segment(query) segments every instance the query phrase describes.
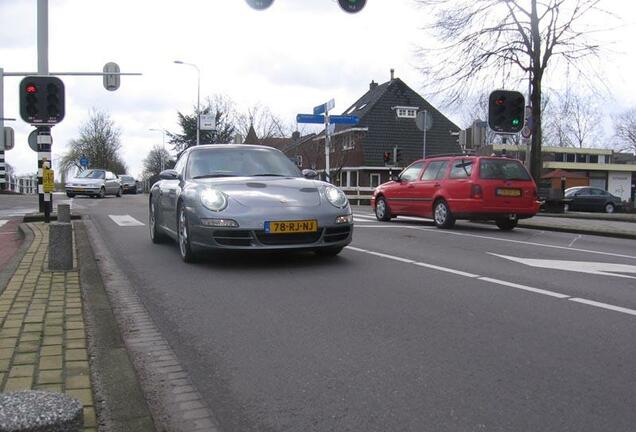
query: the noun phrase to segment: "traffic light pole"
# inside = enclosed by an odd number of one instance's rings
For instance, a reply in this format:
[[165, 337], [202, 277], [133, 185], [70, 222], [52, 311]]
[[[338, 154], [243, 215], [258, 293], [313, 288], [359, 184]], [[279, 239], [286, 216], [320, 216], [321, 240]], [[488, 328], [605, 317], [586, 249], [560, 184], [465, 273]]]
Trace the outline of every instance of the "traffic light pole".
[[49, 191], [45, 193], [44, 188], [43, 176], [45, 168], [51, 168], [51, 150], [52, 140], [50, 127], [46, 126], [38, 126], [37, 131], [38, 159], [38, 183], [39, 209], [40, 213], [44, 213], [45, 220], [46, 224], [50, 222], [50, 215], [53, 204], [52, 199], [52, 195]]

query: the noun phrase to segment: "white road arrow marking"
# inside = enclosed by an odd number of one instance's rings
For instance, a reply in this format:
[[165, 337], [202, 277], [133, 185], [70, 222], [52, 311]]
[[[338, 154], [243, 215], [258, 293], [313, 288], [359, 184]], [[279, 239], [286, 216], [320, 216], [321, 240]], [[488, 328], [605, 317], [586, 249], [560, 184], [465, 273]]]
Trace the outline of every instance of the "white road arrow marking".
[[144, 226], [145, 224], [137, 220], [131, 216], [129, 215], [109, 215], [109, 216], [114, 222], [120, 226]]
[[636, 266], [633, 265], [597, 262], [558, 260], [536, 259], [514, 257], [490, 253], [488, 254], [516, 262], [533, 267], [575, 272], [599, 275], [620, 277], [623, 278], [636, 279], [636, 277], [627, 275], [621, 273], [629, 273], [636, 274]]

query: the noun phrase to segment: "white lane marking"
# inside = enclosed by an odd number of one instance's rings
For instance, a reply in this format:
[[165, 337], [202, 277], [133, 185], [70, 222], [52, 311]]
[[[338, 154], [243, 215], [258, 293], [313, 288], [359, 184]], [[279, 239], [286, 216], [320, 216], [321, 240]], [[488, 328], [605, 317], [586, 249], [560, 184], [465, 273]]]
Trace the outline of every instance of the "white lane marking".
[[360, 218], [356, 216], [353, 217], [354, 222], [359, 222], [370, 223], [374, 222], [374, 221], [370, 219]]
[[478, 238], [525, 245], [556, 249], [571, 251], [609, 256], [632, 259], [636, 260], [636, 256], [608, 252], [604, 252], [563, 246], [551, 245], [546, 244], [501, 238], [480, 235], [463, 233], [447, 230], [437, 229], [433, 230], [428, 227], [412, 227], [412, 229], [420, 230], [435, 233], [450, 235]]
[[631, 309], [594, 301], [581, 298], [569, 298], [568, 300], [600, 308], [614, 311], [627, 314], [636, 316], [636, 310]]
[[560, 260], [536, 259], [515, 257], [497, 254], [488, 252], [488, 254], [504, 259], [523, 264], [531, 267], [551, 269], [584, 273], [597, 275], [621, 277], [622, 278], [636, 279], [636, 277], [622, 274], [620, 273], [631, 273], [636, 274], [636, 266], [626, 264], [622, 264], [599, 262]]
[[371, 251], [364, 249], [353, 247], [351, 246], [347, 246], [346, 248], [352, 250], [384, 258], [401, 262], [406, 263], [414, 263], [415, 261], [408, 259], [403, 258], [378, 252]]
[[114, 222], [120, 226], [144, 226], [145, 224], [137, 220], [131, 216], [129, 215], [109, 215], [109, 216]]
[[378, 252], [368, 250], [347, 245], [346, 249], [368, 254], [382, 258], [400, 262], [452, 273], [459, 276], [472, 278], [476, 278], [481, 281], [509, 287], [532, 293], [548, 296], [562, 300], [569, 300], [604, 309], [636, 316], [636, 310], [580, 298], [575, 298], [568, 295], [556, 292], [532, 287], [502, 280], [476, 275], [458, 270], [415, 261], [409, 259]]
[[1, 227], [7, 223], [9, 221], [7, 220], [0, 220], [0, 227]]
[[425, 228], [407, 225], [401, 225], [379, 224], [372, 224], [374, 225], [367, 224], [364, 224], [360, 225], [356, 225], [357, 228], [395, 228], [414, 229], [421, 230], [432, 229], [436, 229], [435, 227]]
[[568, 247], [572, 247], [577, 240], [583, 237], [581, 236], [583, 235], [576, 235], [578, 236], [574, 238], [568, 245]]
[[374, 215], [362, 214], [357, 213], [353, 213], [354, 217], [358, 217], [360, 218], [373, 220], [377, 220], [377, 219]]
[[479, 278], [479, 275], [478, 275], [449, 268], [435, 265], [421, 262], [413, 262], [413, 264], [422, 267], [429, 268], [450, 273], [466, 277], [473, 278]]
[[539, 294], [550, 296], [562, 299], [570, 298], [570, 296], [556, 292], [545, 290], [524, 285], [505, 281], [487, 277], [479, 277], [479, 280], [510, 287]]

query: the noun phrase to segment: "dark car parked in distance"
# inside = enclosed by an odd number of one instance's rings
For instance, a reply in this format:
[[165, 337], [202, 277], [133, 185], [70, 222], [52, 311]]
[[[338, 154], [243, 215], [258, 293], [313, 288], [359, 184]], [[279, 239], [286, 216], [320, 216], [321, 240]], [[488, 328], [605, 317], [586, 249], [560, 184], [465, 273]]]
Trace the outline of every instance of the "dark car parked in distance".
[[566, 189], [564, 196], [567, 201], [565, 207], [565, 211], [602, 211], [608, 213], [613, 213], [622, 209], [622, 202], [621, 198], [599, 188], [589, 187], [574, 187]]
[[123, 193], [132, 194], [137, 194], [139, 186], [139, 182], [134, 177], [127, 175], [119, 175], [119, 179], [121, 180], [121, 184], [123, 189]]

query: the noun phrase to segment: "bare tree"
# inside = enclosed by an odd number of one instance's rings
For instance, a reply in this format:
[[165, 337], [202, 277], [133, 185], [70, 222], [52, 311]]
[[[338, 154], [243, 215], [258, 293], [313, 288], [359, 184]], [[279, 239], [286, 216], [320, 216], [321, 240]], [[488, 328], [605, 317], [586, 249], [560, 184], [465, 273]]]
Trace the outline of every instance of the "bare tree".
[[422, 70], [428, 82], [434, 83], [437, 93], [444, 94], [446, 103], [458, 103], [477, 87], [497, 87], [513, 84], [517, 86], [529, 76], [531, 85], [531, 99], [533, 122], [531, 172], [535, 178], [539, 178], [541, 171], [541, 147], [542, 141], [541, 118], [542, 84], [548, 65], [552, 68], [560, 64], [584, 74], [580, 67], [582, 61], [598, 54], [599, 46], [588, 39], [589, 33], [583, 22], [586, 15], [592, 11], [604, 12], [599, 9], [599, 0], [414, 0], [433, 11], [436, 20], [428, 28], [444, 45], [440, 48], [420, 50], [425, 64]]
[[71, 140], [69, 150], [61, 159], [59, 165], [64, 178], [73, 167], [81, 170], [80, 159], [85, 156], [89, 161], [91, 167], [106, 169], [118, 174], [126, 173], [127, 167], [120, 154], [121, 150], [120, 131], [116, 126], [108, 113], [94, 109], [89, 111], [89, 118], [80, 127], [79, 138]]
[[259, 139], [276, 138], [286, 137], [290, 134], [291, 128], [282, 121], [279, 117], [272, 113], [270, 109], [260, 104], [256, 104], [248, 108], [247, 112], [238, 114], [236, 124], [238, 132], [244, 137], [246, 137], [251, 127], [253, 127]]
[[594, 96], [577, 94], [568, 89], [563, 93], [554, 93], [550, 98], [550, 102], [543, 112], [546, 116], [544, 128], [545, 141], [552, 145], [562, 147], [597, 147], [602, 137], [602, 131], [601, 124], [603, 116]]
[[636, 107], [615, 116], [613, 120], [615, 133], [615, 137], [618, 141], [617, 146], [618, 150], [633, 152], [636, 156]]
[[175, 165], [175, 161], [171, 157], [168, 151], [160, 145], [155, 145], [149, 152], [143, 162], [144, 171], [143, 172], [143, 178], [146, 179], [159, 175], [162, 169], [170, 169]]

